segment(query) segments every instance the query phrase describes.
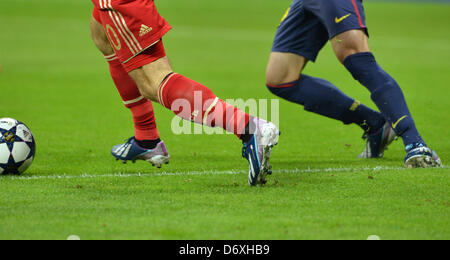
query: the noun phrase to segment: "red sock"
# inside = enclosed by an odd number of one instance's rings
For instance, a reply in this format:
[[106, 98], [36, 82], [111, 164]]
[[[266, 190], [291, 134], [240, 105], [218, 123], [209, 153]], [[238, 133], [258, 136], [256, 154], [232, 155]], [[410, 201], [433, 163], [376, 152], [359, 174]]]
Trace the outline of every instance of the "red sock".
[[242, 111], [228, 104], [221, 100], [208, 88], [177, 73], [173, 73], [168, 75], [161, 85], [159, 91], [159, 99], [161, 104], [167, 108], [171, 109], [177, 115], [184, 119], [212, 127], [221, 127], [227, 131], [234, 134], [239, 138], [244, 131], [246, 126], [250, 120], [250, 116]]
[[133, 118], [135, 131], [135, 138], [138, 140], [155, 140], [159, 138], [159, 134], [156, 125], [154, 111], [152, 103], [141, 95], [135, 83], [125, 70], [115, 54], [114, 55], [106, 56], [105, 57], [109, 64], [112, 77], [115, 84], [123, 101], [125, 106], [131, 110]]

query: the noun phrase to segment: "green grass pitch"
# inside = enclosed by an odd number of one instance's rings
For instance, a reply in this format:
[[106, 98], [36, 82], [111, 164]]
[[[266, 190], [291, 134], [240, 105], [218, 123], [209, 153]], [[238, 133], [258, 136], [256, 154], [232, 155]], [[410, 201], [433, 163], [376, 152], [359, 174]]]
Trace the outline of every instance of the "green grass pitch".
[[[37, 157], [29, 171], [21, 177], [0, 177], [0, 239], [65, 239], [70, 235], [77, 235], [84, 239], [365, 239], [372, 234], [384, 239], [450, 239], [450, 169], [402, 170], [404, 153], [401, 141], [395, 142], [382, 160], [360, 160], [356, 158], [364, 146], [358, 127], [348, 126], [304, 112], [301, 107], [280, 101], [282, 139], [273, 154], [274, 173], [264, 187], [247, 187], [247, 164], [241, 157], [241, 143], [231, 135], [173, 135], [169, 127], [174, 114], [158, 106], [156, 111], [160, 132], [171, 153], [171, 164], [159, 171], [142, 162], [132, 165], [117, 164], [109, 154], [110, 147], [133, 135], [131, 115], [123, 106], [110, 77], [106, 63], [91, 41], [89, 31], [91, 1], [69, 0], [2, 0], [0, 4], [0, 117], [13, 117], [28, 124], [37, 138]], [[265, 68], [276, 27], [291, 0], [212, 1], [208, 0], [156, 1], [160, 11], [174, 28], [164, 39], [168, 54], [176, 71], [205, 84], [221, 98], [274, 98], [265, 88]], [[450, 5], [375, 3], [368, 1], [366, 5], [372, 48], [381, 64], [397, 79], [404, 91], [420, 131], [430, 146], [438, 152], [445, 165], [450, 161], [449, 89], [450, 75]], [[309, 64], [306, 73], [328, 79], [352, 96], [373, 107], [367, 90], [352, 79], [350, 75], [337, 61], [328, 44], [315, 64]]]

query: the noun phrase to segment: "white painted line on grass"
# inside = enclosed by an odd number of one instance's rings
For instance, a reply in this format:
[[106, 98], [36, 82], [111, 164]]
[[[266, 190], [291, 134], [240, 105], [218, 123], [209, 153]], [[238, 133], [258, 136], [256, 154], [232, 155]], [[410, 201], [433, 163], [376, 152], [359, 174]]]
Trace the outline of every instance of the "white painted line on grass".
[[70, 241], [74, 241], [81, 240], [81, 238], [77, 235], [71, 235], [66, 239]]
[[[4, 179], [10, 180], [31, 180], [54, 179], [85, 179], [108, 178], [119, 178], [142, 177], [174, 176], [182, 176], [205, 175], [230, 175], [247, 174], [249, 171], [241, 170], [227, 170], [225, 171], [201, 171], [179, 172], [144, 173], [124, 173], [102, 174], [93, 174], [69, 175], [65, 174], [61, 175], [33, 176], [9, 176]], [[318, 168], [296, 169], [279, 169], [274, 171], [274, 174], [291, 174], [314, 173], [322, 173], [345, 172], [360, 172], [369, 171], [374, 172], [378, 171], [401, 170], [410, 170], [403, 167], [394, 167], [381, 166], [377, 167], [361, 167], [353, 168], [349, 167], [345, 168]], [[444, 166], [443, 169], [449, 169], [450, 167]]]
[[378, 236], [376, 235], [372, 235], [368, 237], [367, 240], [370, 241], [378, 241], [382, 239]]

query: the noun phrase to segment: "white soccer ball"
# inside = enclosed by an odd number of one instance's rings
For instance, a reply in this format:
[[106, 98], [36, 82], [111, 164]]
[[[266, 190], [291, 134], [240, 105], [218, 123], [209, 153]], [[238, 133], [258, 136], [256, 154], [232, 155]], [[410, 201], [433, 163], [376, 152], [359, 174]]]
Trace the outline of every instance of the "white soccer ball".
[[36, 148], [35, 140], [33, 135], [29, 128], [24, 124], [12, 118], [0, 118], [0, 174], [5, 175], [10, 174], [19, 175], [25, 172], [31, 165], [34, 159]]

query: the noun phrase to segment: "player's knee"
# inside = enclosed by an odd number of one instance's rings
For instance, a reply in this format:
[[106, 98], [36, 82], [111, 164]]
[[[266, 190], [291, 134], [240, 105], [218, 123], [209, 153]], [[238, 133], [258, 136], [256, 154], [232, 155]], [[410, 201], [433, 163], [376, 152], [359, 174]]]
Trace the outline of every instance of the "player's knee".
[[366, 46], [356, 41], [351, 40], [339, 47], [335, 48], [335, 52], [336, 56], [341, 63], [344, 63], [347, 57], [359, 53], [370, 52], [370, 49]]
[[279, 77], [278, 75], [267, 74], [266, 77], [266, 85], [269, 86], [274, 86], [282, 84], [284, 80], [283, 77]]
[[134, 80], [141, 94], [146, 98], [153, 101], [157, 101], [158, 99], [158, 91], [159, 85], [154, 81], [149, 78], [146, 74], [143, 68], [142, 67], [129, 72], [130, 77]]
[[331, 41], [334, 51], [338, 59], [342, 64], [346, 58], [354, 54], [366, 52], [370, 52], [370, 50], [368, 42], [368, 38], [366, 34], [363, 30], [351, 30], [338, 35], [334, 37]]
[[300, 95], [296, 90], [298, 89], [294, 87], [297, 86], [300, 81], [300, 76], [298, 76], [297, 79], [291, 80], [285, 79], [287, 78], [281, 79], [275, 79], [271, 81], [270, 78], [267, 82], [266, 85], [268, 90], [273, 94], [281, 98], [289, 100], [292, 100], [292, 96], [294, 93], [297, 97]]
[[169, 65], [168, 62], [165, 62], [165, 58], [142, 67], [129, 72], [129, 74], [136, 83], [139, 90], [144, 97], [153, 101], [158, 102], [159, 90], [161, 85], [168, 75], [173, 72], [170, 67], [170, 63]]
[[282, 83], [284, 75], [286, 74], [286, 72], [275, 65], [273, 64], [270, 60], [266, 70], [266, 81], [267, 85], [277, 85]]
[[294, 84], [300, 80], [301, 76], [300, 74], [299, 76], [294, 79], [280, 78], [266, 78], [266, 85], [271, 92], [273, 92], [272, 90], [276, 88], [283, 87], [286, 85]]
[[138, 85], [140, 86], [138, 87], [142, 95], [146, 98], [155, 102], [158, 102], [158, 95], [159, 87], [160, 85], [155, 82], [148, 80], [147, 80]]
[[301, 76], [300, 72], [294, 72], [287, 70], [281, 70], [277, 68], [272, 69], [269, 67], [266, 73], [266, 85], [269, 86], [278, 86], [284, 84], [293, 82], [299, 80]]
[[336, 56], [339, 61], [343, 64], [347, 57], [348, 57], [355, 54], [359, 53], [368, 52], [367, 50], [362, 50], [358, 48], [350, 47], [346, 48], [342, 48], [337, 51], [336, 52]]
[[299, 55], [290, 53], [281, 53], [273, 52], [270, 57], [266, 72], [266, 81], [267, 85], [275, 86], [299, 80], [302, 70], [305, 66], [307, 62], [305, 58]]
[[158, 87], [153, 85], [149, 83], [150, 84], [145, 84], [140, 87], [139, 89], [142, 95], [146, 98], [153, 101], [158, 101]]

